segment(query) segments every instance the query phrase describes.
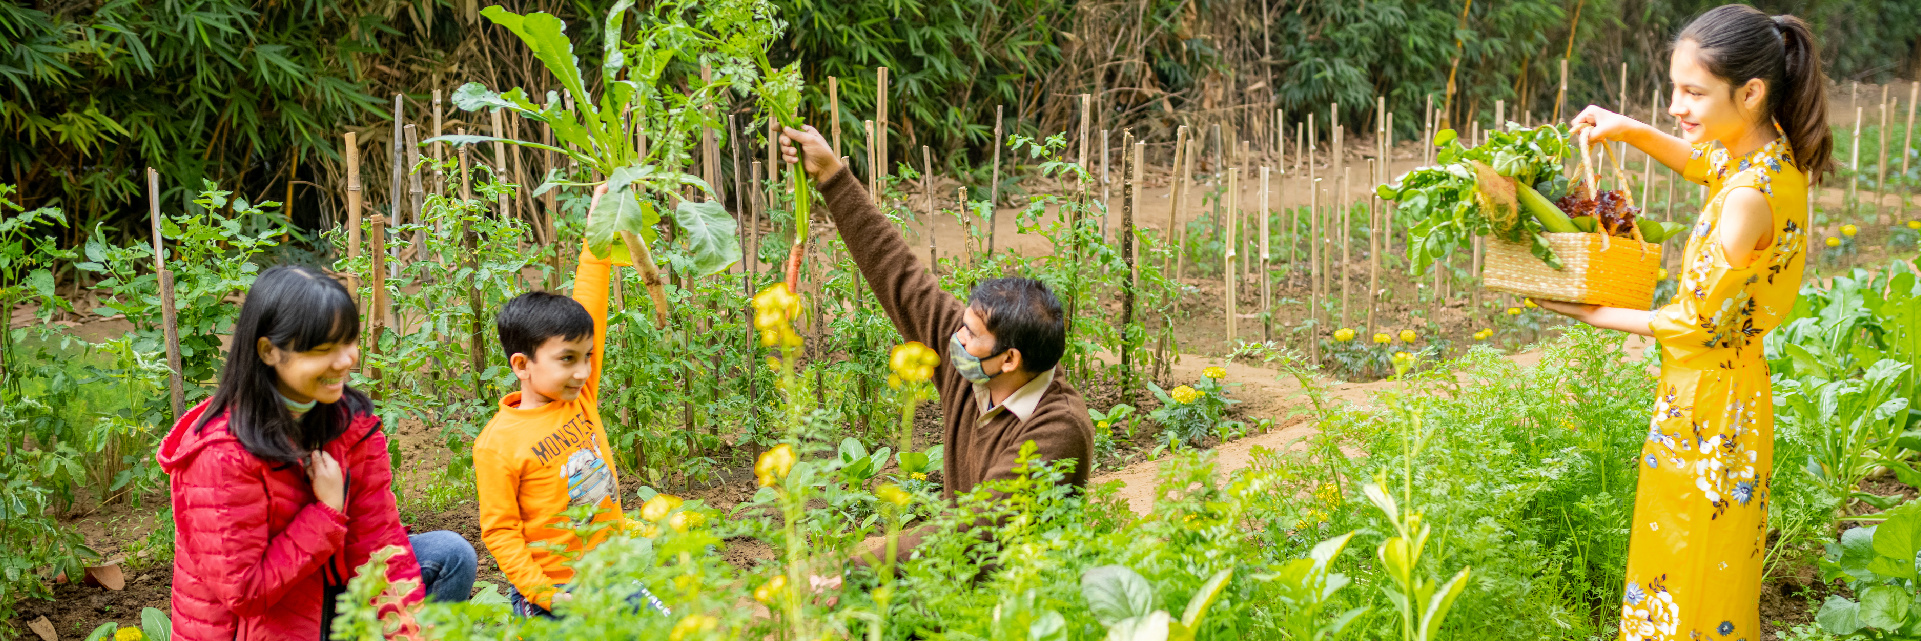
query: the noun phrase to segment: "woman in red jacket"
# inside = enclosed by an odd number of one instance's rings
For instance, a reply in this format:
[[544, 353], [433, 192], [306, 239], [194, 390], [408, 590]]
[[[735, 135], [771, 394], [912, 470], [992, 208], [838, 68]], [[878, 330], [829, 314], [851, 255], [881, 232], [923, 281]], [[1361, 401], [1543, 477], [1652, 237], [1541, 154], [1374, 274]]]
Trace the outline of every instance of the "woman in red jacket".
[[341, 284], [309, 267], [279, 266], [260, 274], [243, 305], [216, 394], [183, 416], [161, 444], [158, 459], [171, 478], [172, 503], [177, 530], [171, 614], [175, 639], [323, 639], [332, 617], [334, 598], [372, 553], [393, 544], [406, 551], [390, 559], [388, 579], [415, 582], [404, 601], [410, 605], [429, 595], [442, 600], [465, 600], [471, 589], [477, 564], [473, 547], [458, 535], [443, 531], [409, 537], [397, 514], [386, 440], [368, 397], [344, 384], [358, 357], [359, 313]]

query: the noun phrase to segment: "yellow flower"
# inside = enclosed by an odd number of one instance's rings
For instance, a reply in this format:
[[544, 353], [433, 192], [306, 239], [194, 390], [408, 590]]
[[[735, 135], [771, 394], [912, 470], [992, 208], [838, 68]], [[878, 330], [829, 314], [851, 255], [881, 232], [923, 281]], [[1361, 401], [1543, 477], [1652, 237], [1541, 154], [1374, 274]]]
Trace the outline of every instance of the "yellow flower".
[[683, 511], [674, 513], [667, 521], [668, 526], [677, 532], [684, 533], [704, 522], [704, 515], [698, 512]]
[[1352, 328], [1342, 328], [1337, 330], [1333, 334], [1333, 338], [1339, 342], [1347, 342], [1353, 340], [1357, 334]]
[[1400, 340], [1407, 343], [1412, 343], [1416, 341], [1418, 337], [1417, 333], [1410, 329], [1404, 329], [1399, 332]]
[[787, 475], [795, 462], [795, 455], [792, 447], [787, 444], [781, 444], [763, 453], [758, 459], [755, 466], [755, 472], [760, 486], [765, 487], [772, 486]]
[[113, 637], [114, 641], [143, 641], [144, 636], [140, 629], [136, 627], [124, 627], [116, 630]]
[[1830, 236], [1825, 239], [1825, 245], [1829, 247], [1839, 247], [1842, 241], [1838, 238]]
[[753, 598], [763, 604], [772, 605], [775, 599], [779, 597], [786, 587], [787, 581], [785, 575], [776, 575], [753, 591]]
[[1668, 271], [1664, 268], [1657, 268], [1657, 282], [1664, 281], [1668, 278]]
[[919, 481], [926, 481], [928, 477], [926, 473], [922, 472], [916, 472], [911, 475], [911, 479]]
[[1204, 393], [1186, 385], [1182, 385], [1170, 391], [1170, 395], [1177, 403], [1184, 404], [1191, 404], [1205, 394]]
[[1524, 306], [1530, 309], [1539, 307], [1531, 298], [1524, 298]]
[[1851, 237], [1855, 236], [1858, 233], [1858, 229], [1855, 225], [1849, 224], [1841, 226], [1840, 231], [1844, 236]]
[[1921, 221], [1910, 221], [1906, 223], [1906, 228], [1913, 230], [1921, 230]]
[[1504, 313], [1511, 316], [1517, 316], [1523, 313], [1522, 312], [1521, 308], [1515, 307], [1508, 307]]
[[884, 501], [900, 506], [905, 506], [910, 502], [911, 496], [897, 485], [891, 483], [887, 483], [880, 486], [876, 489], [875, 493], [878, 498]]
[[767, 347], [800, 347], [802, 338], [792, 329], [792, 322], [800, 316], [801, 310], [800, 299], [788, 290], [784, 283], [778, 283], [765, 289], [753, 298], [755, 328], [759, 331], [761, 345]]
[[1377, 344], [1388, 344], [1392, 339], [1387, 333], [1377, 333], [1372, 337], [1372, 341]]
[[1334, 483], [1324, 483], [1315, 491], [1314, 496], [1321, 502], [1336, 506], [1341, 505], [1342, 499], [1339, 488]]
[[909, 342], [894, 347], [890, 353], [890, 368], [895, 378], [890, 378], [890, 383], [898, 388], [897, 380], [909, 383], [920, 383], [928, 381], [939, 362], [937, 353], [920, 342]]
[[1473, 334], [1472, 337], [1476, 340], [1485, 340], [1491, 337], [1494, 333], [1492, 329], [1483, 329]]
[[1226, 377], [1227, 373], [1225, 369], [1221, 367], [1206, 367], [1203, 372], [1204, 377], [1212, 379], [1222, 379]]
[[692, 614], [685, 617], [675, 624], [669, 632], [669, 641], [684, 641], [713, 631], [718, 626], [718, 621], [715, 617], [698, 614]]
[[670, 512], [681, 505], [682, 499], [664, 494], [657, 494], [642, 505], [641, 515], [645, 520], [658, 522]]

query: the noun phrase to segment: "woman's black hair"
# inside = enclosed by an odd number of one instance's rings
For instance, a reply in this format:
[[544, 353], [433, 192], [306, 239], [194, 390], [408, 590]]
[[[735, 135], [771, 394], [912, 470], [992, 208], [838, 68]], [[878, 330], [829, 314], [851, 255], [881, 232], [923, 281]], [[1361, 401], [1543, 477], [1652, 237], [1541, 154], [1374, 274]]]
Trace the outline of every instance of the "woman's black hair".
[[1780, 124], [1793, 150], [1795, 163], [1812, 183], [1832, 169], [1832, 134], [1827, 123], [1827, 101], [1819, 49], [1807, 24], [1793, 15], [1771, 16], [1750, 6], [1729, 4], [1715, 8], [1692, 20], [1675, 41], [1693, 41], [1698, 47], [1700, 61], [1713, 75], [1727, 80], [1737, 89], [1751, 79], [1760, 78], [1766, 85], [1767, 112]]
[[241, 308], [217, 390], [195, 426], [196, 431], [224, 411], [229, 412], [229, 428], [248, 452], [268, 462], [295, 463], [345, 432], [354, 415], [371, 413], [371, 400], [350, 386], [341, 400], [332, 404], [319, 404], [296, 420], [276, 391], [277, 372], [259, 357], [257, 343], [263, 337], [277, 348], [301, 353], [321, 345], [352, 342], [358, 338], [360, 321], [357, 307], [343, 285], [311, 267], [284, 265], [270, 268], [257, 277]]

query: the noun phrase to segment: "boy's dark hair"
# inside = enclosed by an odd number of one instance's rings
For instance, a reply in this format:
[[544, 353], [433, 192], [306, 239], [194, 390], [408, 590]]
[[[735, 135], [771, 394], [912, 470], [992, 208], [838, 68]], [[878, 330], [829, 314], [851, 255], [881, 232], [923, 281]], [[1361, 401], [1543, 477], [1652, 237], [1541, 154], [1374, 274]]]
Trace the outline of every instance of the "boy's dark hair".
[[280, 265], [264, 270], [251, 285], [238, 317], [217, 390], [192, 428], [197, 432], [224, 412], [230, 413], [228, 429], [249, 453], [264, 461], [280, 464], [294, 464], [311, 451], [320, 449], [346, 431], [354, 416], [372, 412], [371, 399], [352, 387], [347, 387], [341, 400], [331, 404], [320, 404], [296, 419], [277, 392], [278, 373], [257, 355], [257, 342], [263, 338], [280, 349], [301, 353], [326, 344], [342, 345], [358, 341], [361, 320], [355, 303], [341, 283], [308, 266]]
[[571, 298], [547, 292], [528, 292], [508, 301], [497, 315], [496, 322], [499, 338], [508, 358], [517, 353], [525, 354], [530, 361], [535, 359], [537, 349], [550, 338], [557, 337], [570, 341], [594, 335], [594, 320], [581, 304]]
[[996, 338], [995, 350], [1019, 349], [1023, 357], [1023, 370], [1036, 374], [1051, 370], [1057, 365], [1065, 351], [1066, 337], [1063, 310], [1058, 300], [1045, 284], [1036, 280], [1021, 278], [999, 278], [982, 281], [975, 286], [970, 295], [970, 305], [982, 316], [985, 329]]

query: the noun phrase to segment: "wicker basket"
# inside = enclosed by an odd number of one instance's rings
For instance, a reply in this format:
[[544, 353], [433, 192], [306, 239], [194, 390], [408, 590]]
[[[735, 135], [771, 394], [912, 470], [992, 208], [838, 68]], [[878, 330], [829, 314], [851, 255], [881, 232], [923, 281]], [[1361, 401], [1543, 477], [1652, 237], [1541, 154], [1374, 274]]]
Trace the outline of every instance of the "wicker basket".
[[1636, 309], [1652, 308], [1657, 272], [1662, 263], [1662, 246], [1618, 237], [1605, 239], [1601, 233], [1546, 233], [1545, 238], [1565, 269], [1556, 270], [1532, 255], [1528, 244], [1493, 241], [1487, 245], [1483, 277], [1486, 288], [1533, 298]]

